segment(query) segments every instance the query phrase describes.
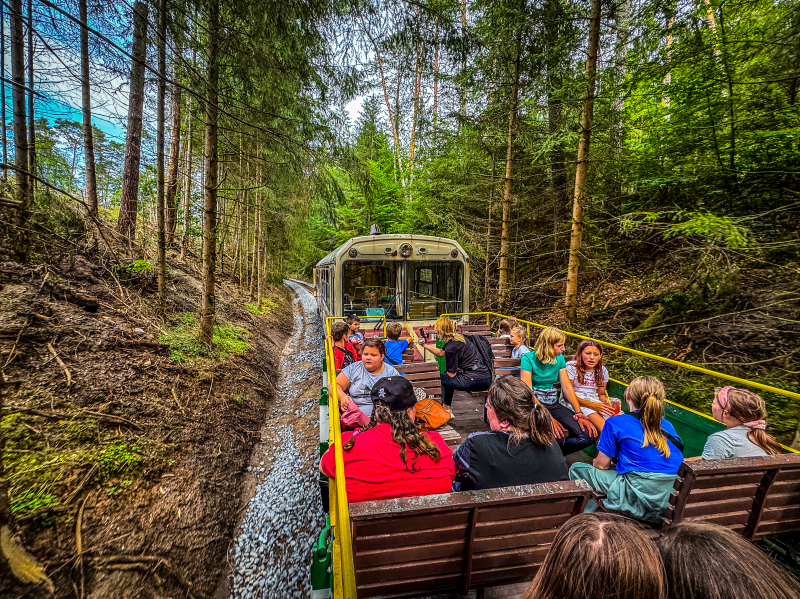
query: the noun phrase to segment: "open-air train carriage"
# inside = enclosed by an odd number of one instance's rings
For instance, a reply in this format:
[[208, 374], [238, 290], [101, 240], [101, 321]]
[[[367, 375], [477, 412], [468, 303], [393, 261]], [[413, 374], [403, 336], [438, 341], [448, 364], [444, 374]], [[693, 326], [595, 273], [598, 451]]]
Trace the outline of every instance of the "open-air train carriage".
[[[414, 597], [477, 590], [531, 580], [546, 554], [550, 543], [561, 524], [581, 511], [592, 490], [584, 480], [348, 504], [343, 471], [341, 431], [335, 384], [329, 398], [327, 382], [335, 378], [332, 339], [327, 337], [320, 407], [320, 451], [331, 447], [336, 457], [336, 479], [321, 479], [328, 514], [326, 524], [314, 545], [311, 573], [313, 598]], [[411, 235], [372, 235], [351, 239], [317, 263], [314, 282], [320, 312], [328, 335], [332, 321], [352, 314], [384, 320], [417, 321], [407, 332], [416, 338], [422, 326], [445, 314], [464, 322], [471, 316], [486, 320], [508, 316], [489, 312], [468, 314], [469, 258], [457, 242], [448, 239]], [[726, 526], [753, 540], [762, 540], [787, 568], [800, 573], [798, 554], [800, 531], [800, 455], [786, 447], [786, 454], [768, 457], [684, 463], [679, 471], [663, 527], [684, 520], [702, 520]], [[665, 414], [684, 442], [684, 457], [699, 456], [708, 436], [724, 427], [709, 416], [668, 401]], [[800, 400], [800, 394], [598, 340], [608, 349], [628, 353], [739, 385]], [[612, 378], [607, 390], [610, 396], [622, 398], [627, 384]], [[518, 319], [530, 331], [546, 325]], [[564, 330], [573, 340], [587, 337]], [[425, 365], [410, 364], [412, 374]]]
[[355, 314], [359, 316], [384, 316], [389, 320], [434, 320], [443, 313], [468, 312], [469, 294], [469, 258], [461, 246], [454, 240], [422, 235], [376, 234], [351, 239], [320, 260], [315, 269], [315, 285], [320, 312], [323, 317]]

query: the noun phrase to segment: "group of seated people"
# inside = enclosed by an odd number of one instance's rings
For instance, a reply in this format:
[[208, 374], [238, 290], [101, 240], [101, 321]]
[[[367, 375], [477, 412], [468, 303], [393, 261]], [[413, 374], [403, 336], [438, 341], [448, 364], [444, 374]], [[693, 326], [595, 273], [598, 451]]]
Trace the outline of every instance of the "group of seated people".
[[[378, 338], [359, 339], [358, 351], [348, 335], [359, 332], [357, 323], [337, 323], [332, 327], [334, 345], [351, 356], [335, 379], [343, 428], [342, 439], [346, 487], [349, 503], [575, 479], [585, 479], [594, 490], [606, 496], [604, 508], [638, 520], [660, 523], [683, 457], [683, 446], [673, 426], [664, 418], [665, 388], [657, 378], [644, 375], [631, 381], [623, 396], [630, 412], [624, 414], [606, 392], [608, 372], [602, 363], [602, 347], [592, 340], [581, 341], [571, 362], [564, 361], [565, 336], [552, 326], [542, 330], [532, 350], [521, 351], [521, 377], [493, 378], [473, 346], [457, 333], [448, 318], [436, 322], [437, 334], [447, 342], [440, 350], [447, 362], [441, 375], [444, 404], [450, 404], [455, 388], [489, 388], [485, 408], [491, 431], [471, 433], [453, 453], [437, 432], [418, 426], [415, 421], [419, 391], [386, 360], [388, 343], [397, 342], [402, 327], [393, 327], [387, 343]], [[708, 524], [682, 523], [673, 527], [655, 544], [630, 522], [605, 512], [572, 517], [561, 529], [525, 599], [596, 597], [731, 598], [746, 597], [800, 597], [800, 589], [752, 545], [727, 529]], [[711, 407], [713, 417], [727, 428], [709, 436], [701, 457], [687, 459], [721, 459], [781, 454], [781, 446], [765, 431], [767, 414], [763, 399], [751, 391], [727, 386], [716, 390]], [[594, 443], [598, 453], [591, 464], [576, 462], [569, 469], [564, 456]], [[320, 471], [331, 478], [336, 473], [333, 447], [321, 458]], [[509, 333], [515, 347], [525, 346], [525, 329], [513, 326]], [[733, 574], [730, 566], [746, 556], [747, 566]], [[589, 500], [585, 512], [597, 512], [598, 504]], [[718, 576], [714, 584], [708, 583], [708, 567]], [[397, 349], [408, 348], [407, 338]], [[559, 570], [569, 575], [553, 576]]]

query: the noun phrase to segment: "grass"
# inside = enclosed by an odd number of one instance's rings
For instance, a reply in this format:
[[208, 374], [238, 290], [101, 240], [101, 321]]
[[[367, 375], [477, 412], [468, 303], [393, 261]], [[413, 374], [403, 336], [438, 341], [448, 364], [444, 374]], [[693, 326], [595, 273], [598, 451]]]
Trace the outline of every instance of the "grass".
[[252, 313], [259, 314], [265, 314], [274, 309], [278, 307], [278, 303], [274, 300], [270, 298], [262, 298], [260, 305], [248, 303], [245, 303], [245, 307]]
[[250, 332], [243, 328], [231, 325], [221, 326], [215, 326], [211, 346], [207, 346], [199, 340], [199, 327], [194, 313], [185, 312], [176, 316], [173, 320], [175, 324], [167, 329], [159, 338], [160, 342], [170, 347], [171, 351], [170, 357], [173, 361], [184, 364], [199, 364], [205, 362], [220, 362], [236, 355], [240, 355], [250, 348], [250, 344], [246, 342], [251, 336]]

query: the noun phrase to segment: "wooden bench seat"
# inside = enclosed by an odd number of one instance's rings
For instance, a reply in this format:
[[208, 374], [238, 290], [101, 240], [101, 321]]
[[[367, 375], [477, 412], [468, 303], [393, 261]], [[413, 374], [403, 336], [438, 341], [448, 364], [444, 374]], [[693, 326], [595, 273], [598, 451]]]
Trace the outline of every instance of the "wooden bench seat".
[[755, 540], [780, 533], [800, 530], [800, 454], [782, 454], [775, 456], [731, 459], [727, 460], [701, 460], [685, 462], [680, 467], [663, 526], [665, 529], [681, 521], [702, 521], [722, 525], [742, 534], [746, 539]]
[[359, 599], [378, 597], [407, 597], [454, 591], [465, 594], [472, 588], [483, 588], [532, 580], [545, 557], [553, 539], [564, 522], [582, 511], [591, 489], [585, 480], [569, 481], [350, 504], [350, 516], [357, 591]]
[[491, 329], [489, 325], [470, 325], [467, 324], [463, 325], [459, 325], [457, 331], [460, 333], [474, 334], [481, 335], [487, 337], [491, 337], [492, 333]]
[[394, 367], [398, 372], [411, 382], [413, 386], [423, 388], [427, 396], [435, 399], [441, 402], [441, 382], [438, 363], [434, 361], [428, 362], [405, 363]]

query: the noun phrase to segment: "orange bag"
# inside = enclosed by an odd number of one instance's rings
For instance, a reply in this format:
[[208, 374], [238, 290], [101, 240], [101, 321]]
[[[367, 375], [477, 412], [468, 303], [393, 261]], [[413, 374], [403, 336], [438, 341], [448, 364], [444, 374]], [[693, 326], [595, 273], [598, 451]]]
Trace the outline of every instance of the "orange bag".
[[451, 413], [446, 410], [441, 404], [434, 399], [430, 398], [426, 398], [416, 403], [416, 418], [424, 423], [421, 428], [432, 430], [440, 427], [449, 421], [452, 417]]

